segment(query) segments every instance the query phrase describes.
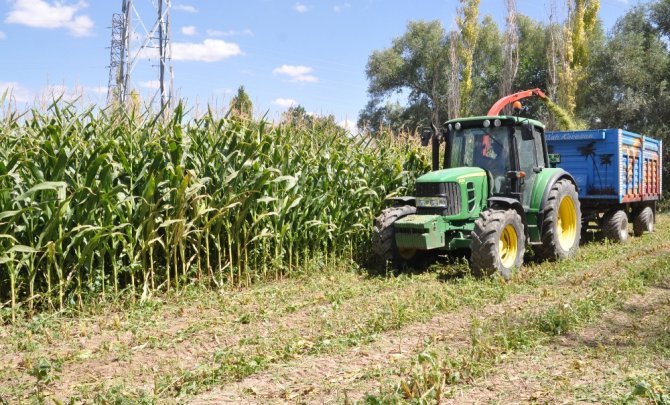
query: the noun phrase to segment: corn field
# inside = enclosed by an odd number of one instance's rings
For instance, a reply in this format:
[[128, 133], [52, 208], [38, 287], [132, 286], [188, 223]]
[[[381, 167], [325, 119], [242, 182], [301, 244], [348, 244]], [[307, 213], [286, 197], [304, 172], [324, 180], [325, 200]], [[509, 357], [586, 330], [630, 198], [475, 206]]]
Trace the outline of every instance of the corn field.
[[228, 117], [218, 118], [211, 113], [196, 119], [185, 120], [183, 106], [178, 107], [169, 121], [163, 122], [156, 116], [90, 108], [86, 110], [56, 102], [44, 112], [5, 113], [0, 122], [0, 314], [14, 317], [17, 309], [59, 309], [91, 299], [124, 293], [141, 300], [157, 292], [178, 290], [188, 283], [201, 283], [211, 288], [247, 285], [258, 280], [284, 277], [312, 258], [336, 255], [364, 256], [372, 222], [387, 195], [405, 192], [415, 172], [426, 170], [426, 161], [413, 142], [394, 142], [390, 139], [351, 138], [337, 131], [313, 130], [294, 125], [280, 126]]

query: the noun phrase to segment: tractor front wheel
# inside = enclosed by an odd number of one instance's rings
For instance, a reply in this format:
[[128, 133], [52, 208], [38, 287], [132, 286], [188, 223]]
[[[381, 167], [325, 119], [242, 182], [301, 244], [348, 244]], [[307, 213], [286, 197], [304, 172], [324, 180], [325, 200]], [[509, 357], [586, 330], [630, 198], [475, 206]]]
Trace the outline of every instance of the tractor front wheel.
[[489, 276], [497, 272], [506, 280], [510, 279], [514, 268], [522, 266], [525, 249], [525, 234], [522, 220], [518, 213], [514, 210], [489, 209], [481, 213], [479, 218], [475, 222], [475, 227], [471, 234], [471, 262], [473, 273], [477, 276]]
[[536, 253], [541, 259], [550, 260], [560, 260], [573, 256], [578, 249], [581, 237], [582, 219], [580, 204], [575, 186], [571, 181], [564, 179], [556, 182], [550, 190], [546, 204], [542, 211], [541, 238], [542, 244], [537, 248]]
[[416, 213], [416, 208], [412, 206], [407, 205], [403, 206], [388, 208], [382, 211], [382, 214], [375, 219], [375, 225], [373, 229], [372, 239], [373, 249], [378, 260], [383, 265], [390, 263], [398, 267], [407, 264], [411, 264], [417, 256], [417, 249], [412, 249], [398, 248], [395, 241], [395, 232], [393, 224], [399, 219]]

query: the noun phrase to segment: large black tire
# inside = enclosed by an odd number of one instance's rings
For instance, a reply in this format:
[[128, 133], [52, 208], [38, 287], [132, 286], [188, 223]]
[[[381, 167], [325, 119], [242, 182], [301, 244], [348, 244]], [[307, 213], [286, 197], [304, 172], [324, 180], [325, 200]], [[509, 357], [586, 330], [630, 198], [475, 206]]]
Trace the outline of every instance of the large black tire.
[[655, 224], [655, 215], [654, 211], [652, 207], [647, 206], [640, 211], [635, 217], [633, 223], [634, 236], [641, 236], [645, 232], [653, 232]]
[[613, 242], [624, 243], [628, 240], [629, 235], [628, 230], [628, 218], [626, 213], [622, 210], [611, 210], [605, 214], [602, 220], [602, 230], [605, 237]]
[[406, 205], [404, 206], [388, 208], [382, 211], [381, 215], [375, 219], [375, 225], [373, 229], [372, 240], [373, 249], [380, 265], [384, 266], [390, 263], [396, 267], [400, 267], [404, 265], [411, 264], [417, 255], [416, 251], [407, 250], [401, 251], [397, 248], [395, 240], [395, 232], [393, 224], [399, 219], [416, 213], [416, 207]]
[[471, 234], [471, 262], [473, 274], [477, 276], [489, 276], [498, 273], [507, 281], [511, 278], [513, 269], [522, 266], [525, 249], [525, 234], [522, 220], [518, 213], [514, 210], [489, 209], [482, 212], [475, 222], [475, 227]]
[[[573, 183], [567, 179], [563, 179], [556, 182], [551, 189], [546, 204], [542, 209], [541, 240], [542, 244], [535, 249], [536, 255], [545, 260], [560, 260], [571, 257], [575, 254], [579, 247], [582, 225], [581, 208], [576, 189]], [[574, 208], [574, 219], [572, 216], [570, 207]]]

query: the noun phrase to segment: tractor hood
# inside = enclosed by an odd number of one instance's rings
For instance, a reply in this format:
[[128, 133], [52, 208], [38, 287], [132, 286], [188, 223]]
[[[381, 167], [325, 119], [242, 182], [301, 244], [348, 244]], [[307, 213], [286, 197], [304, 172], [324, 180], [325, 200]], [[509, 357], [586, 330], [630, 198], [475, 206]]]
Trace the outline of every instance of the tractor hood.
[[444, 169], [427, 173], [428, 174], [423, 175], [417, 179], [417, 183], [454, 182], [463, 183], [468, 179], [472, 179], [480, 177], [486, 177], [486, 171], [477, 167], [459, 167], [455, 168]]

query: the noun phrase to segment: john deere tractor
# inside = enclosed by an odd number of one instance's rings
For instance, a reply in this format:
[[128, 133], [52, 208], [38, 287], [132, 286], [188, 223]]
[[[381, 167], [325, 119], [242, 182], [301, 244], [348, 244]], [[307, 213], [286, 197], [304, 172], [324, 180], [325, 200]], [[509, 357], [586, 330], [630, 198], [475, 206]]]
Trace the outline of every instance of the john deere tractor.
[[[469, 248], [472, 271], [479, 275], [499, 274], [506, 279], [510, 278], [513, 270], [522, 264], [527, 244], [533, 246], [534, 253], [545, 259], [562, 259], [573, 255], [579, 247], [581, 231], [581, 214], [575, 179], [565, 170], [550, 167], [544, 133], [544, 125], [537, 121], [519, 116], [521, 98], [533, 96], [546, 97], [538, 88], [502, 98], [491, 108], [486, 116], [454, 119], [445, 123], [444, 127], [423, 130], [421, 134], [422, 144], [432, 144], [432, 171], [416, 179], [416, 196], [392, 198], [393, 206], [384, 210], [375, 222], [373, 241], [375, 252], [384, 261], [398, 266], [411, 265], [428, 252], [449, 252]], [[513, 103], [516, 115], [500, 115], [503, 108]]]

